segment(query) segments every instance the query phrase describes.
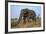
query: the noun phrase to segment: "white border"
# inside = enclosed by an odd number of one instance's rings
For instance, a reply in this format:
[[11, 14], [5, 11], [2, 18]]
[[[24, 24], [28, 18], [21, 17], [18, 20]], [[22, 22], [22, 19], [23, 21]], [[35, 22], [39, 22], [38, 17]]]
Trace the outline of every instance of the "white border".
[[[43, 5], [41, 4], [32, 4], [20, 3], [13, 3], [9, 2], [8, 5], [8, 32], [18, 31], [22, 31], [33, 30], [42, 30], [43, 28]], [[12, 5], [22, 5], [33, 6], [41, 6], [41, 27], [33, 28], [23, 28], [11, 29], [11, 17], [10, 12], [11, 14], [10, 6]]]

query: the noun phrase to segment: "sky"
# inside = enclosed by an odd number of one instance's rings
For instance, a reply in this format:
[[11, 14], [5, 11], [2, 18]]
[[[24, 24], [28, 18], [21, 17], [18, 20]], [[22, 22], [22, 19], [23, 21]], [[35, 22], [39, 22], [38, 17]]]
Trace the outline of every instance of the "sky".
[[31, 10], [34, 10], [37, 16], [40, 15], [41, 15], [41, 6], [32, 6], [20, 5], [11, 5], [10, 9], [11, 7], [11, 18], [19, 18], [22, 8], [23, 9], [27, 8]]

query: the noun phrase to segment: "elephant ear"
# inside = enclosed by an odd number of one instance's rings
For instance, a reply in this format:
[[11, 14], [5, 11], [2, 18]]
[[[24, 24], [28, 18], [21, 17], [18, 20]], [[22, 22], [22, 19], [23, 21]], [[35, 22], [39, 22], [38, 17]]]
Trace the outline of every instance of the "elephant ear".
[[28, 11], [27, 7], [26, 9], [22, 9], [21, 12], [22, 13], [27, 12]]

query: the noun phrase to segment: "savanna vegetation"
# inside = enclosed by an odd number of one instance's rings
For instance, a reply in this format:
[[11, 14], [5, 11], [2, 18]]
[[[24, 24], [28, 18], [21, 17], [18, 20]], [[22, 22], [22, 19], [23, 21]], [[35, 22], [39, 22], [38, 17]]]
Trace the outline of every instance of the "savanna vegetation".
[[30, 22], [27, 21], [27, 19], [26, 19], [26, 23], [25, 25], [23, 19], [21, 20], [19, 24], [18, 23], [18, 18], [12, 18], [11, 21], [11, 28], [29, 28], [40, 27], [41, 25], [41, 17], [37, 16], [36, 18], [36, 22], [31, 19], [30, 18]]

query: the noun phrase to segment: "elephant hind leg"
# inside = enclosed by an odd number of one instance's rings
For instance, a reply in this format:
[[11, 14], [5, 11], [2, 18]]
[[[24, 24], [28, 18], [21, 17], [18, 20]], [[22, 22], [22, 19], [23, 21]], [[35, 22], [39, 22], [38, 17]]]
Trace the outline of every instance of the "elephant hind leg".
[[33, 18], [33, 21], [36, 22], [36, 18]]

